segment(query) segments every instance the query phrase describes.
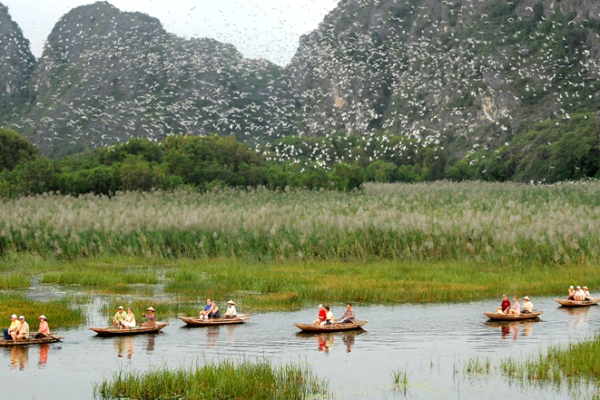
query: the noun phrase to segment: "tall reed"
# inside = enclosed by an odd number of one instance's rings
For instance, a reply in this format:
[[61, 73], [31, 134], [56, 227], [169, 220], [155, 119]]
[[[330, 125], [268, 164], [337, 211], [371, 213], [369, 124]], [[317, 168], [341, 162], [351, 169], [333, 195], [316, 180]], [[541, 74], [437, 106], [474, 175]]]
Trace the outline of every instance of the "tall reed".
[[10, 314], [23, 315], [30, 326], [31, 331], [36, 331], [38, 322], [37, 318], [43, 314], [48, 318], [48, 322], [52, 330], [56, 328], [65, 328], [78, 326], [86, 322], [86, 315], [84, 311], [77, 302], [67, 298], [45, 302], [30, 300], [19, 294], [0, 294], [0, 315], [2, 318], [0, 325], [10, 326]]
[[600, 247], [600, 181], [587, 181], [546, 187], [507, 183], [490, 183], [474, 182], [461, 183], [439, 182], [423, 184], [367, 184], [363, 191], [350, 193], [304, 190], [275, 192], [264, 189], [217, 189], [204, 193], [181, 191], [173, 192], [119, 193], [112, 197], [87, 195], [78, 198], [51, 194], [15, 199], [0, 199], [0, 254], [31, 252], [47, 256], [73, 258], [115, 254], [173, 257], [231, 257], [249, 259], [354, 259], [438, 260], [443, 259], [486, 261], [499, 263], [523, 261], [550, 264], [584, 263], [597, 260]]
[[326, 396], [327, 386], [324, 381], [317, 379], [310, 371], [307, 366], [292, 364], [276, 366], [265, 360], [256, 362], [245, 361], [238, 363], [230, 361], [213, 362], [202, 366], [198, 364], [190, 368], [181, 367], [176, 369], [159, 368], [142, 373], [138, 372], [118, 372], [111, 381], [106, 380], [96, 385], [94, 391], [96, 399], [120, 399], [124, 398], [144, 400], [165, 399], [193, 399], [216, 400], [232, 399], [259, 400], [265, 399], [298, 400]]

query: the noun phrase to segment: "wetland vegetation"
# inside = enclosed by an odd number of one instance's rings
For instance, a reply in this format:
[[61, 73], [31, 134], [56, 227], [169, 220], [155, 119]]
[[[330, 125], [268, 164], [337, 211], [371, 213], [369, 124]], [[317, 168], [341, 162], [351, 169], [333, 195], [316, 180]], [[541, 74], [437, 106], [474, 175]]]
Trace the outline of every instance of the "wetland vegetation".
[[315, 377], [307, 366], [300, 364], [291, 364], [275, 366], [265, 359], [254, 362], [246, 361], [238, 363], [226, 360], [218, 363], [198, 364], [191, 368], [181, 368], [175, 369], [159, 368], [143, 373], [119, 371], [112, 380], [106, 380], [95, 386], [95, 396], [100, 399], [119, 399], [126, 398], [143, 400], [164, 399], [204, 399], [208, 400], [243, 399], [251, 400], [257, 399], [301, 400], [327, 394], [327, 383]]

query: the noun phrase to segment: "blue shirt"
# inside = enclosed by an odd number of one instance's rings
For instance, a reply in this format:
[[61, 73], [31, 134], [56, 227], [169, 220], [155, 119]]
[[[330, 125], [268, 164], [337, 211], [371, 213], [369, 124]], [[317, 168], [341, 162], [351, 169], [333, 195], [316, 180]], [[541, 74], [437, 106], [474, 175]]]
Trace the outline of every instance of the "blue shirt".
[[207, 305], [204, 309], [204, 311], [208, 311], [212, 308], [212, 304]]

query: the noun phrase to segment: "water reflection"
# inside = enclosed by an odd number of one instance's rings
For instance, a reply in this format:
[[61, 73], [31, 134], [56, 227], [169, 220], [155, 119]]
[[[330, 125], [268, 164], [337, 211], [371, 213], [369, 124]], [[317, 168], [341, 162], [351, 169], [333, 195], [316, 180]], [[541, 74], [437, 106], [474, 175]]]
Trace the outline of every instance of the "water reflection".
[[39, 350], [39, 360], [38, 364], [40, 368], [44, 368], [46, 365], [48, 360], [48, 356], [50, 347], [50, 344], [46, 343], [45, 344], [41, 344]]
[[[528, 337], [532, 336], [533, 326], [536, 321], [541, 321], [538, 319], [534, 320], [518, 321], [509, 322], [493, 321], [488, 321], [484, 324], [491, 328], [500, 330], [503, 340], [512, 339], [513, 341], [517, 341], [519, 337], [519, 332], [521, 337]], [[521, 333], [521, 327], [523, 328]]]
[[11, 370], [17, 370], [23, 371], [28, 362], [29, 356], [29, 346], [14, 346], [10, 348], [10, 352]]
[[117, 351], [119, 359], [123, 357], [126, 352], [128, 359], [131, 359], [134, 351], [135, 339], [133, 336], [122, 336], [115, 339], [113, 345]]
[[207, 330], [206, 349], [214, 348], [217, 344], [220, 327], [218, 326], [216, 327], [208, 327]]
[[339, 344], [339, 338], [341, 337], [340, 348], [342, 343], [345, 347], [346, 353], [350, 353], [355, 343], [355, 337], [366, 332], [363, 330], [358, 331], [336, 332], [313, 334], [315, 333], [299, 332], [295, 335], [300, 338], [304, 338], [308, 340], [316, 340], [318, 351], [328, 354], [331, 349], [336, 346], [336, 340]]
[[146, 353], [150, 355], [152, 354], [155, 348], [156, 335], [147, 335], [147, 339], [146, 349]]
[[560, 307], [559, 309], [561, 312], [569, 315], [569, 323], [570, 327], [579, 327], [583, 325], [588, 322], [589, 318], [589, 311], [591, 307]]

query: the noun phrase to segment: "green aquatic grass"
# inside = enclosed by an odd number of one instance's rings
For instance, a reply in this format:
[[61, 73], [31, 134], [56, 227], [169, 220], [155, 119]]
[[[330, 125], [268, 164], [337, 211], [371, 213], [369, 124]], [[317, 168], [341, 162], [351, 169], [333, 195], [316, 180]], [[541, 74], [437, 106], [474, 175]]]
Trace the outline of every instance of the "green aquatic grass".
[[213, 362], [188, 368], [183, 367], [175, 369], [159, 368], [144, 373], [136, 372], [117, 372], [112, 380], [107, 380], [95, 385], [94, 394], [97, 399], [121, 399], [126, 398], [144, 400], [163, 399], [167, 400], [174, 399], [235, 400], [239, 399], [252, 400], [274, 399], [278, 400], [300, 400], [318, 397], [324, 397], [327, 393], [327, 386], [325, 382], [314, 377], [307, 366], [294, 364], [274, 366], [268, 361], [249, 362], [245, 361], [238, 363], [231, 361], [222, 361], [218, 363]]
[[0, 275], [0, 289], [14, 289], [25, 288], [29, 287], [30, 283], [30, 278], [20, 273], [10, 273], [8, 274]]
[[532, 382], [561, 382], [578, 383], [590, 381], [600, 385], [600, 333], [593, 337], [582, 341], [561, 345], [552, 346], [536, 355], [530, 356], [523, 359], [512, 357], [506, 359], [501, 362], [502, 371], [507, 377]]
[[114, 287], [132, 284], [154, 284], [158, 283], [158, 279], [157, 272], [152, 269], [135, 269], [125, 266], [116, 266], [104, 267], [94, 264], [76, 268], [70, 268], [64, 271], [50, 272], [43, 274], [42, 283], [53, 283], [65, 285], [74, 284], [93, 287], [99, 286], [106, 287]]
[[10, 325], [10, 314], [23, 315], [28, 322], [32, 331], [36, 331], [38, 324], [37, 316], [43, 314], [47, 317], [51, 329], [74, 327], [84, 324], [86, 321], [86, 314], [78, 304], [79, 302], [69, 298], [44, 302], [30, 300], [19, 294], [0, 294], [0, 315], [2, 318], [0, 325], [7, 327]]

